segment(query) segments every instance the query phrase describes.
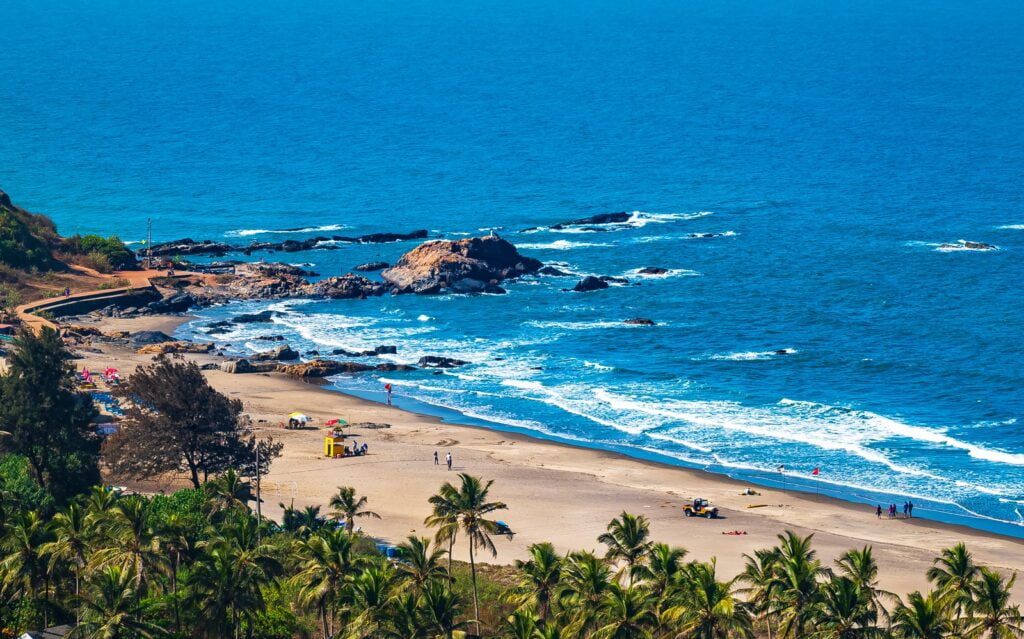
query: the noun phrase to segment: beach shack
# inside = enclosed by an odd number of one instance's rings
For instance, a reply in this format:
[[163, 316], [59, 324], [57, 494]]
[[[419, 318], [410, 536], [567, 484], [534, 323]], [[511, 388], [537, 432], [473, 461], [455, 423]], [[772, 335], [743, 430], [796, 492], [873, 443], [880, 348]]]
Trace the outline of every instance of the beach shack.
[[325, 436], [324, 443], [324, 453], [327, 458], [339, 458], [344, 456], [344, 435], [340, 432], [336, 431], [332, 431]]

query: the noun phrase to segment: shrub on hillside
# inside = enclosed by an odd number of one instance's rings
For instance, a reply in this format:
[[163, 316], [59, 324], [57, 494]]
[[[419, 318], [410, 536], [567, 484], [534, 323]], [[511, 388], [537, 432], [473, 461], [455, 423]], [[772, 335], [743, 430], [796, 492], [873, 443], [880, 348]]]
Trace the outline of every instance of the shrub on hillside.
[[134, 268], [136, 264], [134, 253], [126, 247], [122, 241], [116, 236], [106, 238], [93, 234], [81, 236], [77, 235], [67, 238], [64, 243], [66, 250], [74, 254], [84, 256], [81, 260], [83, 265], [105, 272], [85, 262], [97, 260], [96, 255], [101, 255], [109, 264], [111, 269], [125, 269]]

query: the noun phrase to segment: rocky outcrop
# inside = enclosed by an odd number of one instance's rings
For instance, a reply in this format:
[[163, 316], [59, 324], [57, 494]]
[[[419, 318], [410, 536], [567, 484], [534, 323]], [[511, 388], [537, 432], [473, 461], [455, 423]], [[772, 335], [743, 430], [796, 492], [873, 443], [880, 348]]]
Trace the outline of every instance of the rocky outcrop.
[[981, 242], [962, 240], [955, 243], [944, 243], [939, 245], [938, 250], [953, 250], [993, 251], [998, 249], [998, 247], [992, 244]]
[[358, 265], [353, 270], [361, 272], [373, 272], [389, 268], [390, 264], [388, 262], [380, 261], [373, 262], [370, 262]]
[[535, 272], [543, 265], [538, 260], [521, 255], [512, 244], [495, 235], [486, 237], [465, 239], [456, 241], [440, 240], [425, 243], [401, 256], [395, 266], [382, 272], [382, 277], [393, 286], [396, 293], [436, 294], [448, 290], [455, 292], [504, 292], [497, 286], [499, 282]]
[[626, 212], [615, 212], [613, 213], [604, 213], [566, 222], [556, 224], [550, 227], [551, 229], [558, 230], [573, 226], [616, 224], [628, 222], [631, 218], [631, 214]]
[[537, 275], [543, 275], [561, 277], [568, 277], [572, 275], [572, 274], [550, 265], [546, 265], [542, 267], [537, 271]]
[[466, 365], [470, 362], [448, 357], [436, 356], [422, 356], [418, 362], [419, 366], [425, 368], [453, 368]]
[[294, 350], [287, 344], [283, 344], [271, 350], [255, 354], [249, 358], [252, 362], [273, 361], [289, 361], [299, 359], [299, 353]]
[[353, 243], [387, 243], [420, 239], [424, 239], [428, 237], [428, 231], [422, 229], [407, 233], [395, 233], [387, 232], [370, 234], [356, 237], [336, 236], [332, 237], [333, 241]]
[[397, 351], [397, 347], [392, 345], [376, 346], [374, 350], [356, 351], [351, 351], [339, 348], [331, 351], [331, 354], [336, 355], [340, 355], [348, 357], [372, 357], [384, 354], [395, 354]]
[[373, 281], [358, 275], [348, 274], [338, 277], [332, 277], [309, 284], [302, 288], [301, 295], [307, 297], [330, 299], [364, 299], [370, 297], [379, 296], [390, 290], [390, 287], [383, 283]]
[[139, 331], [128, 336], [128, 342], [131, 347], [137, 349], [149, 345], [170, 342], [175, 342], [174, 338], [160, 331]]
[[277, 314], [275, 311], [268, 310], [250, 314], [243, 314], [233, 317], [230, 321], [235, 324], [260, 323], [267, 323], [272, 321]]
[[284, 336], [280, 335], [263, 335], [252, 338], [257, 341], [284, 341]]
[[154, 313], [181, 313], [186, 312], [197, 302], [190, 294], [184, 293], [151, 302], [145, 306]]
[[416, 370], [411, 366], [396, 364], [381, 364], [373, 366], [356, 362], [342, 362], [330, 360], [315, 359], [310, 361], [297, 364], [279, 366], [278, 371], [301, 378], [322, 378], [344, 373], [356, 373], [370, 371], [399, 371]]
[[181, 239], [152, 245], [149, 249], [140, 250], [137, 254], [140, 258], [150, 254], [155, 257], [173, 257], [185, 255], [209, 255], [222, 256], [236, 249], [229, 244], [221, 242], [215, 242], [208, 240], [198, 242], [190, 238]]
[[227, 361], [220, 363], [220, 369], [224, 372], [234, 374], [260, 373], [267, 372], [274, 372], [278, 370], [279, 365], [274, 362], [264, 362], [254, 363], [244, 358], [240, 359]]
[[183, 341], [173, 341], [161, 343], [151, 344], [143, 346], [137, 350], [137, 354], [145, 354], [162, 355], [178, 353], [188, 353], [195, 354], [208, 353], [212, 351], [214, 346], [212, 343], [199, 343]]
[[625, 320], [624, 319], [624, 323], [629, 325], [654, 326], [655, 322], [651, 319], [638, 317]]
[[575, 292], [589, 292], [609, 288], [608, 282], [596, 276], [586, 276], [575, 285], [571, 290]]
[[669, 273], [668, 269], [657, 267], [648, 266], [641, 268], [636, 271], [638, 274], [651, 275], [663, 275]]
[[[255, 241], [247, 245], [232, 245], [227, 243], [208, 240], [198, 241], [188, 238], [156, 244], [151, 247], [153, 257], [170, 257], [190, 255], [204, 255], [223, 256], [229, 253], [241, 253], [249, 255], [255, 252], [295, 252], [318, 249], [331, 250], [339, 248], [332, 243], [385, 243], [420, 239], [424, 239], [429, 235], [427, 230], [417, 230], [409, 233], [396, 233], [390, 232], [376, 233], [353, 237], [347, 236], [319, 236], [296, 240], [292, 239], [279, 242], [263, 242]], [[136, 253], [140, 257], [145, 256], [148, 252], [144, 248]]]

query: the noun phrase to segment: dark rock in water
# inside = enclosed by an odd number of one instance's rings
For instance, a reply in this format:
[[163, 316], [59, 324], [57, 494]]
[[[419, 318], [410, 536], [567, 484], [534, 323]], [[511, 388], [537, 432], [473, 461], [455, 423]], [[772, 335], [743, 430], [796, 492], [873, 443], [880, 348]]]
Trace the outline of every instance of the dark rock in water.
[[284, 373], [303, 378], [321, 378], [343, 373], [354, 373], [370, 371], [392, 372], [397, 371], [410, 371], [416, 368], [407, 365], [390, 363], [373, 366], [356, 362], [343, 362], [317, 359], [312, 361], [289, 365], [280, 365], [279, 370]]
[[504, 294], [508, 292], [494, 281], [485, 282], [471, 278], [467, 278], [458, 281], [451, 284], [448, 290], [455, 293], [466, 294], [482, 293], [495, 294]]
[[351, 351], [340, 348], [332, 350], [332, 355], [340, 355], [348, 357], [374, 357], [383, 354], [393, 354], [397, 352], [397, 347], [389, 345], [385, 346], [381, 345], [372, 350], [356, 351]]
[[435, 375], [443, 375], [445, 374], [444, 371], [439, 369], [440, 370], [435, 370], [430, 374]]
[[358, 275], [349, 274], [339, 277], [332, 277], [310, 284], [305, 287], [306, 296], [310, 297], [332, 299], [362, 299], [382, 295], [389, 290], [388, 286], [380, 282], [373, 281]]
[[608, 283], [621, 284], [628, 284], [629, 280], [625, 278], [613, 276], [599, 276], [601, 280]]
[[997, 246], [988, 243], [963, 240], [960, 240], [956, 243], [943, 243], [937, 248], [944, 250], [967, 250], [988, 251], [997, 250]]
[[253, 323], [264, 323], [271, 322], [277, 314], [275, 311], [266, 310], [256, 313], [239, 315], [231, 319], [231, 322], [236, 324]]
[[425, 356], [420, 358], [418, 363], [420, 367], [427, 368], [452, 368], [467, 365], [469, 362], [453, 358], [438, 356]]
[[465, 239], [456, 241], [438, 240], [427, 242], [404, 254], [393, 267], [382, 272], [383, 278], [393, 286], [396, 293], [436, 294], [446, 289], [455, 292], [500, 292], [499, 282], [534, 273], [543, 265], [538, 260], [521, 255], [512, 244], [494, 234], [486, 237]]
[[785, 355], [792, 354], [796, 352], [791, 349], [780, 349], [774, 351], [774, 354], [779, 355]]
[[140, 331], [130, 335], [128, 339], [129, 345], [136, 349], [147, 345], [158, 344], [177, 341], [174, 338], [160, 331]]
[[577, 292], [586, 292], [610, 288], [609, 284], [603, 279], [593, 276], [586, 276], [573, 287], [572, 291]]
[[145, 252], [156, 256], [203, 255], [214, 255], [221, 256], [235, 249], [227, 243], [207, 241], [197, 242], [189, 238], [151, 245]]
[[283, 341], [285, 338], [281, 335], [266, 335], [262, 336], [258, 336], [253, 339], [259, 341]]
[[308, 356], [318, 356], [320, 355], [320, 351], [318, 350], [311, 350], [304, 353]]
[[418, 230], [408, 233], [374, 233], [356, 237], [340, 236], [333, 236], [331, 239], [338, 242], [357, 243], [386, 243], [426, 238], [428, 235], [428, 230]]
[[[580, 219], [564, 222], [549, 227], [555, 230], [560, 230], [570, 226], [576, 226], [600, 224], [621, 224], [629, 221], [632, 214], [625, 212], [617, 212], [613, 213], [603, 213]], [[603, 229], [594, 229], [597, 230], [605, 230]]]
[[391, 265], [388, 262], [378, 261], [358, 265], [352, 270], [363, 272], [370, 272], [382, 270], [387, 268]]
[[663, 268], [659, 267], [651, 267], [649, 266], [638, 269], [637, 273], [641, 274], [652, 275], [662, 275], [668, 273], [668, 269]]
[[650, 326], [654, 326], [655, 322], [651, 319], [638, 317], [625, 320], [624, 321], [625, 324], [636, 325]]
[[294, 360], [299, 358], [299, 353], [295, 351], [287, 344], [283, 344], [272, 350], [255, 354], [250, 357], [250, 361], [285, 361]]
[[709, 233], [691, 233], [687, 235], [688, 238], [695, 239], [705, 239], [723, 237], [728, 235], [725, 233]]
[[538, 270], [536, 274], [543, 275], [565, 277], [571, 276], [571, 274], [567, 272], [561, 270], [553, 266], [545, 265]]
[[397, 354], [397, 346], [393, 345], [380, 345], [374, 348], [374, 352], [379, 355], [380, 354]]

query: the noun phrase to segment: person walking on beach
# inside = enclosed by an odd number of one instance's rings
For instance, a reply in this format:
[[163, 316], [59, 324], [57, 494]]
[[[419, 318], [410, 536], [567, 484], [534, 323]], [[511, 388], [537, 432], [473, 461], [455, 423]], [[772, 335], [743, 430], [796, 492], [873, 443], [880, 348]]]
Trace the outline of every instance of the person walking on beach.
[[446, 457], [447, 469], [450, 471], [452, 467], [452, 456], [450, 452], [450, 451], [446, 453]]
[[435, 465], [439, 465], [439, 456], [437, 451], [435, 450], [433, 454], [434, 464]]
[[387, 398], [387, 405], [392, 405], [392, 386], [390, 383], [386, 383], [384, 388], [386, 392]]
[[914, 506], [912, 502], [913, 501], [908, 501], [907, 505], [908, 517], [912, 518], [912, 514]]
[[908, 502], [904, 502], [903, 506], [903, 510], [904, 518], [908, 518], [909, 514], [909, 507]]
[[882, 510], [882, 508], [880, 504], [876, 506], [876, 516], [879, 520], [881, 518]]

